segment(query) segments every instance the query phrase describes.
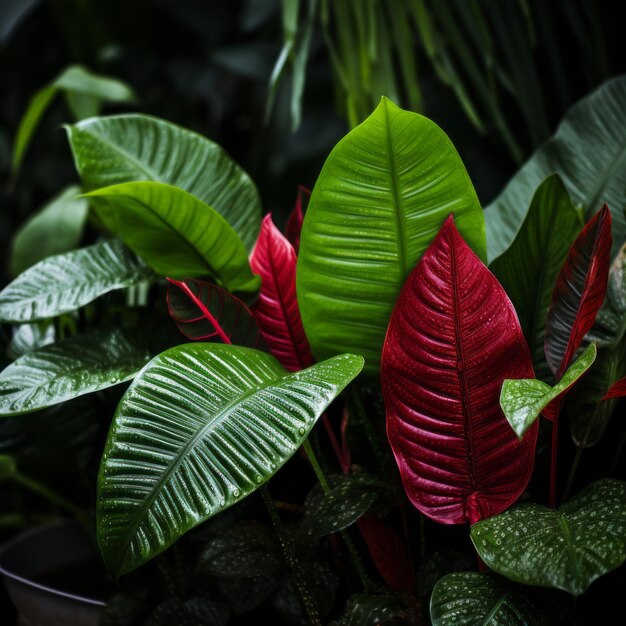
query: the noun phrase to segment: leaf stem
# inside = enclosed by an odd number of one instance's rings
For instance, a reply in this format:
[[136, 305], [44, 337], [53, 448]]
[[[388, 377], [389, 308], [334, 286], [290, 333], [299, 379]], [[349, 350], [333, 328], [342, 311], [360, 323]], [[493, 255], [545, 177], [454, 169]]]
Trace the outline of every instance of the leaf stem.
[[296, 587], [310, 623], [314, 626], [323, 626], [318, 611], [305, 583], [302, 578], [298, 560], [291, 543], [286, 535], [277, 509], [266, 484], [261, 489], [263, 500], [282, 549], [285, 560], [294, 575], [296, 583]]
[[574, 478], [581, 458], [582, 452], [584, 448], [581, 446], [577, 446], [575, 457], [572, 464], [563, 496], [563, 501], [566, 501], [570, 493]]
[[354, 409], [365, 431], [366, 437], [371, 448], [378, 462], [379, 467], [382, 471], [387, 469], [387, 459], [380, 444], [380, 440], [372, 425], [368, 415], [364, 407], [359, 393], [354, 385], [350, 385], [351, 405]]
[[[350, 555], [354, 568], [358, 575], [364, 589], [368, 593], [372, 590], [373, 585], [354, 546], [351, 538], [346, 530], [341, 530], [340, 534]], [[330, 487], [311, 445], [307, 437], [304, 442], [303, 446], [315, 474], [324, 492], [329, 493]]]
[[558, 436], [558, 410], [555, 414], [552, 426], [551, 458], [550, 469], [550, 477], [549, 506], [552, 508], [556, 508], [556, 490], [557, 458]]

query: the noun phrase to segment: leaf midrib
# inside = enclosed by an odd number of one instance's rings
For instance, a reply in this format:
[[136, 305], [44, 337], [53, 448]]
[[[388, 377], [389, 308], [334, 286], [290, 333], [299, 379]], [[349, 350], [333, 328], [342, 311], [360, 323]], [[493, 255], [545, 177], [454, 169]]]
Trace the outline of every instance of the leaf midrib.
[[[146, 498], [132, 517], [126, 528], [130, 529], [123, 535], [123, 542], [117, 542], [125, 547], [117, 560], [116, 570], [119, 571], [125, 559], [136, 532], [150, 508], [164, 487], [165, 483], [187, 457], [187, 453], [201, 441], [209, 430], [216, 429], [226, 417], [253, 395], [270, 387], [280, 381], [281, 382], [290, 377], [289, 373], [281, 378], [274, 378], [249, 390], [222, 409], [192, 437], [175, 457], [157, 481]], [[118, 419], [116, 414], [114, 421]]]

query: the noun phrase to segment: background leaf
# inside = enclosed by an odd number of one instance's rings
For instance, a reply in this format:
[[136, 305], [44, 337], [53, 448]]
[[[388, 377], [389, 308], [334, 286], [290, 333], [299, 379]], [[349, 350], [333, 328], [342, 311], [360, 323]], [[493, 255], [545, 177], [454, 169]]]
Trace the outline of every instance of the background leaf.
[[149, 182], [132, 182], [108, 187], [91, 192], [87, 196], [98, 200], [97, 213], [107, 228], [117, 235], [158, 273], [179, 278], [211, 276], [223, 283], [229, 290], [254, 291], [261, 281], [251, 273], [245, 248], [240, 238], [219, 213], [190, 194], [171, 185]]
[[81, 241], [88, 214], [88, 206], [85, 199], [76, 197], [82, 192], [78, 186], [69, 186], [62, 191], [24, 224], [14, 236], [11, 257], [11, 271], [14, 276], [19, 274], [39, 261], [50, 256], [67, 252], [77, 247]]
[[454, 213], [459, 229], [480, 256], [485, 256], [484, 219], [477, 197], [460, 158], [447, 136], [430, 119], [402, 110], [384, 98], [373, 114], [338, 143], [328, 157], [313, 191], [303, 226], [297, 273], [297, 293], [304, 327], [314, 354], [318, 359], [347, 350], [361, 354], [366, 358], [366, 371], [372, 375], [378, 372], [382, 345], [393, 306], [405, 280], [450, 213]]
[[626, 219], [623, 213], [626, 176], [626, 76], [609, 80], [570, 109], [552, 138], [539, 148], [508, 184], [503, 191], [485, 210], [489, 259], [495, 259], [510, 246], [523, 222], [526, 211], [539, 184], [549, 175], [556, 172], [563, 181], [574, 202], [584, 207], [586, 218], [591, 217], [604, 202], [611, 207], [614, 224], [614, 255], [626, 239]]
[[39, 410], [85, 394], [100, 390], [131, 379], [145, 364], [150, 358], [147, 348], [126, 333], [117, 329], [111, 332], [103, 330], [78, 335], [25, 354], [0, 372], [0, 416], [18, 415]]
[[241, 238], [247, 250], [251, 250], [259, 232], [261, 217], [261, 204], [257, 189], [250, 178], [227, 154], [219, 145], [195, 133], [160, 119], [144, 115], [131, 114], [90, 119], [66, 128], [77, 169], [86, 188], [93, 189], [136, 181], [151, 181], [164, 183], [181, 188], [220, 213]]
[[224, 289], [211, 284], [191, 279], [183, 281], [169, 279], [167, 298], [169, 312], [183, 335], [194, 341], [215, 341], [261, 349], [263, 343], [256, 318], [244, 302]]
[[296, 292], [296, 269], [297, 257], [293, 246], [272, 222], [271, 213], [264, 218], [259, 238], [250, 257], [250, 264], [253, 271], [261, 277], [261, 287], [259, 296], [252, 308], [257, 319], [263, 335], [272, 353], [287, 370], [295, 371], [311, 365], [314, 361], [302, 323]]
[[506, 509], [521, 495], [531, 475], [537, 434], [536, 424], [520, 443], [505, 418], [497, 401], [505, 378], [533, 376], [530, 356], [513, 307], [501, 286], [459, 235], [450, 216], [405, 284], [393, 312], [383, 351], [381, 375], [387, 418], [387, 432], [407, 495], [417, 509], [435, 521], [448, 524], [472, 523]]
[[117, 240], [103, 242], [78, 250], [45, 259], [27, 270], [6, 287], [0, 294], [0, 322], [31, 322], [57, 316], [78, 309], [108, 292], [137, 284], [153, 277], [153, 272], [139, 260]]
[[272, 356], [246, 348], [221, 344], [194, 343], [175, 347], [157, 356], [135, 379], [119, 404], [105, 448], [98, 481], [98, 541], [107, 566], [118, 575], [132, 570], [164, 550], [189, 529], [244, 498], [268, 480], [298, 449], [317, 419], [335, 397], [359, 372], [362, 366], [361, 357], [343, 355], [289, 375]]
[[541, 183], [534, 195], [521, 228], [510, 247], [490, 264], [490, 269], [496, 276], [512, 301], [520, 320], [520, 324], [530, 348], [536, 377], [545, 382], [552, 382], [552, 375], [545, 360], [544, 341], [546, 318], [555, 282], [572, 243], [583, 226], [581, 217], [574, 207], [563, 184], [557, 175], [552, 175]]
[[617, 480], [605, 479], [593, 483], [557, 510], [534, 504], [524, 504], [472, 526], [471, 538], [481, 558], [490, 568], [516, 582], [565, 590], [576, 596], [582, 594], [595, 579], [621, 565], [626, 559], [626, 483]]

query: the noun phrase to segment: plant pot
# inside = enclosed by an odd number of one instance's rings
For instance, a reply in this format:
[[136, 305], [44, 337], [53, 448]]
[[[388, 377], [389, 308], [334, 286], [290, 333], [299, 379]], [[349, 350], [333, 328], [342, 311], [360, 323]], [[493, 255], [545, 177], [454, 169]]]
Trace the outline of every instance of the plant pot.
[[9, 595], [19, 614], [18, 626], [97, 626], [102, 608], [110, 591], [110, 585], [95, 546], [80, 525], [74, 522], [63, 521], [42, 526], [21, 534], [0, 549], [0, 571]]

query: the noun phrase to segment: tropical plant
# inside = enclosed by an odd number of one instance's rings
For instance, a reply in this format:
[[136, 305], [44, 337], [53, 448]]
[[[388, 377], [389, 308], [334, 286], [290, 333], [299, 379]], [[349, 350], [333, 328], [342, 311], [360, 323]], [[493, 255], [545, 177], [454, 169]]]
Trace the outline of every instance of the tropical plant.
[[[9, 364], [0, 374], [0, 413], [12, 431], [61, 405], [69, 412], [97, 398], [104, 409], [116, 405], [99, 466], [95, 507], [97, 539], [106, 567], [122, 581], [122, 593], [111, 601], [105, 624], [168, 624], [182, 616], [196, 624], [221, 624], [250, 610], [292, 623], [335, 624], [422, 623], [429, 611], [433, 624], [559, 623], [596, 578], [623, 577], [626, 558], [626, 484], [608, 470], [594, 483], [576, 474], [582, 450], [600, 441], [618, 397], [624, 394], [624, 242], [616, 198], [597, 180], [584, 214], [571, 202], [569, 171], [543, 172], [510, 230], [497, 228], [502, 209], [482, 210], [466, 170], [450, 140], [434, 123], [383, 98], [370, 116], [341, 140], [330, 154], [309, 197], [303, 189], [283, 233], [263, 210], [253, 181], [216, 143], [165, 121], [139, 114], [92, 118], [66, 128], [82, 187], [81, 200], [101, 234], [96, 244], [36, 260], [0, 293], [0, 322], [13, 325]], [[16, 446], [0, 447], [0, 479], [28, 488], [86, 519], [83, 511], [30, 479]], [[590, 110], [626, 110], [626, 78], [609, 84], [572, 112], [580, 122]], [[529, 187], [527, 171], [538, 171], [560, 143], [552, 140], [522, 171], [519, 195]], [[559, 472], [574, 451], [561, 434], [568, 415], [577, 448], [566, 483]], [[135, 571], [158, 574], [154, 586], [126, 574]], [[481, 571], [473, 571], [467, 548], [471, 538]], [[45, 221], [59, 222], [57, 209], [48, 211]], [[79, 224], [85, 221], [84, 209], [74, 210]], [[69, 191], [57, 201], [76, 203]], [[487, 265], [492, 250], [501, 252]]]

